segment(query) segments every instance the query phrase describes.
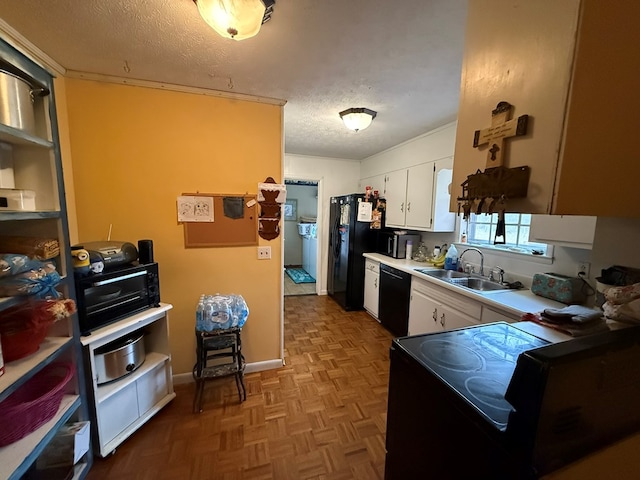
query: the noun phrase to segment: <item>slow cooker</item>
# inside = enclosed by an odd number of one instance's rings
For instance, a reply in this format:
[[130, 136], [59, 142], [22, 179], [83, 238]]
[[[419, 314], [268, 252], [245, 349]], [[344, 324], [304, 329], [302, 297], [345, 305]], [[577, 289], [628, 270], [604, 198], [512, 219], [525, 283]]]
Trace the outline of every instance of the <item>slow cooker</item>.
[[117, 380], [135, 371], [145, 361], [144, 334], [141, 330], [133, 333], [109, 343], [95, 350], [95, 371], [98, 385]]

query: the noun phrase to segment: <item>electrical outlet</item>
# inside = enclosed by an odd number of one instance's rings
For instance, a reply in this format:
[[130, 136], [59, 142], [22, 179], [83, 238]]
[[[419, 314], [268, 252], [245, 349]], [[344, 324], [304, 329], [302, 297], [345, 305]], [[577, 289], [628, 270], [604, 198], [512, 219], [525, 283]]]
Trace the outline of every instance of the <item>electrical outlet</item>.
[[263, 260], [267, 259], [271, 259], [271, 249], [270, 245], [265, 247], [257, 247], [258, 259]]
[[576, 276], [584, 276], [585, 278], [589, 277], [590, 267], [590, 263], [588, 262], [578, 262], [576, 266]]

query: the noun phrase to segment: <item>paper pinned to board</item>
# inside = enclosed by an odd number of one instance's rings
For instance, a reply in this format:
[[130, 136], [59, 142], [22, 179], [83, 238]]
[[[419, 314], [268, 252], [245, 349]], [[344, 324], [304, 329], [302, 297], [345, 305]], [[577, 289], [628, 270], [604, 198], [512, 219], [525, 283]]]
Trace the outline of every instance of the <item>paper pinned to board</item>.
[[364, 222], [371, 222], [372, 218], [372, 208], [373, 204], [369, 202], [359, 202], [358, 205], [357, 217], [357, 221]]
[[209, 196], [178, 196], [177, 200], [178, 222], [214, 222], [214, 212], [213, 197]]

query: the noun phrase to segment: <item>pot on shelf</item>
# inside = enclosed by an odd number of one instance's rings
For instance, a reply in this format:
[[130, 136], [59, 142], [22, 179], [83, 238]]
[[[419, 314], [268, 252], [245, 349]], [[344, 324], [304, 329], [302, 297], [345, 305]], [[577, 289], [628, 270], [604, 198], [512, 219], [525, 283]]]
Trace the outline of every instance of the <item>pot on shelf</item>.
[[28, 81], [14, 74], [0, 69], [0, 123], [23, 131], [32, 135], [36, 134], [35, 116], [33, 104], [35, 96], [45, 96], [50, 92], [46, 89], [33, 87]]

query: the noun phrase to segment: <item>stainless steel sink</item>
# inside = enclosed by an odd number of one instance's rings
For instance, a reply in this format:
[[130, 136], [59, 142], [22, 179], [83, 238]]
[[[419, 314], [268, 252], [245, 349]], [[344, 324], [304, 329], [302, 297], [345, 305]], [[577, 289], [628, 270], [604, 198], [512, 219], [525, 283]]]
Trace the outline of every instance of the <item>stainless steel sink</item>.
[[486, 279], [471, 277], [464, 278], [453, 278], [449, 280], [449, 283], [469, 288], [470, 289], [483, 292], [493, 291], [508, 290], [508, 287], [496, 282], [491, 281]]
[[473, 276], [466, 273], [450, 270], [416, 269], [417, 272], [436, 278], [456, 286], [467, 288], [480, 293], [498, 292], [508, 290], [510, 288], [497, 282], [492, 281], [482, 277]]
[[451, 270], [433, 269], [416, 269], [417, 272], [422, 273], [429, 276], [447, 281], [453, 279], [464, 278], [468, 278], [469, 276], [468, 274]]

